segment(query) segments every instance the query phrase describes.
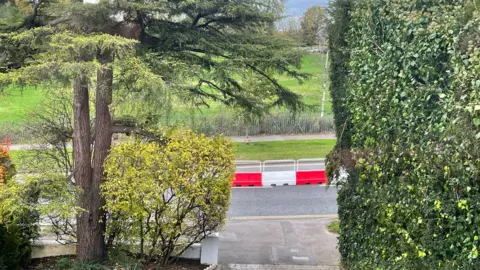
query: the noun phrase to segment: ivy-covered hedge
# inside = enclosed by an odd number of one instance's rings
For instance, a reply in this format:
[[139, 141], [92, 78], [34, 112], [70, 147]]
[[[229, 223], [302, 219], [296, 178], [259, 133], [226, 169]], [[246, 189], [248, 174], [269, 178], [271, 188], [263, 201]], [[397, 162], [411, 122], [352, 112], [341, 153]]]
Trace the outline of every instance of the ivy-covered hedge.
[[338, 201], [342, 232], [339, 247], [343, 262], [352, 269], [480, 269], [479, 252], [480, 218], [480, 32], [479, 1], [468, 0], [364, 0], [352, 2], [347, 33], [349, 57], [346, 64], [348, 73], [345, 85], [346, 97], [346, 109], [352, 120], [352, 135], [351, 149], [355, 165], [347, 182], [343, 182]]
[[352, 138], [352, 124], [350, 111], [346, 107], [347, 96], [346, 85], [348, 73], [348, 64], [350, 55], [347, 38], [350, 21], [350, 12], [353, 0], [337, 0], [332, 2], [328, 10], [330, 19], [327, 29], [329, 45], [329, 50], [332, 60], [329, 69], [330, 83], [329, 87], [332, 100], [332, 107], [334, 114], [334, 120], [337, 142], [333, 150], [327, 157], [327, 173], [331, 178], [338, 179], [340, 175], [341, 168], [345, 169], [347, 172], [353, 169], [350, 149]]

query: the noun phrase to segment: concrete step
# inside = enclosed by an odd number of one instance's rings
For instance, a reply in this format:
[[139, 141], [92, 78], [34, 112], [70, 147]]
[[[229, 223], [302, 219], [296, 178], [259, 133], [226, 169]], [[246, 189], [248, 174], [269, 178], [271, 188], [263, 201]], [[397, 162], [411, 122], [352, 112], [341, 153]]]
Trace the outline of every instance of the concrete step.
[[304, 265], [273, 265], [251, 264], [229, 264], [227, 265], [218, 265], [216, 270], [338, 270], [343, 269], [339, 266], [323, 265], [312, 266]]

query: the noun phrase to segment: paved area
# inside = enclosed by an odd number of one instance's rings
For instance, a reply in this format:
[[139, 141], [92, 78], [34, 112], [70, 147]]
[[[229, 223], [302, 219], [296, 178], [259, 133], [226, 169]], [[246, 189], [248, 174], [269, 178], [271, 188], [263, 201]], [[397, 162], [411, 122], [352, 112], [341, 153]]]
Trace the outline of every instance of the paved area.
[[[285, 267], [294, 265], [315, 266], [338, 266], [340, 262], [340, 256], [336, 248], [337, 244], [337, 235], [328, 232], [326, 228], [327, 224], [336, 219], [332, 218], [302, 219], [288, 218], [283, 219], [267, 220], [261, 219], [233, 220], [227, 222], [224, 229], [220, 234], [219, 247], [219, 264], [224, 265], [226, 269], [286, 269], [284, 268], [274, 268], [266, 266], [261, 267], [257, 265], [284, 265]], [[300, 269], [325, 269], [323, 268], [297, 268]], [[251, 265], [253, 264], [258, 266], [243, 266], [246, 264]]]
[[339, 270], [342, 269], [338, 266], [312, 266], [290, 265], [267, 265], [247, 264], [231, 264], [227, 265], [221, 265], [214, 269], [221, 270]]
[[328, 188], [325, 186], [309, 185], [307, 186], [287, 186], [275, 187], [235, 188], [232, 189], [232, 198], [228, 215], [230, 217], [269, 216], [314, 215], [337, 215], [337, 189], [333, 186]]
[[[278, 141], [301, 140], [317, 140], [336, 139], [336, 137], [334, 133], [330, 133], [332, 134], [324, 134], [302, 135], [283, 135], [261, 136], [250, 136], [248, 137], [248, 141], [253, 142], [261, 142]], [[247, 138], [246, 136], [234, 136], [229, 138], [234, 142], [245, 142]]]

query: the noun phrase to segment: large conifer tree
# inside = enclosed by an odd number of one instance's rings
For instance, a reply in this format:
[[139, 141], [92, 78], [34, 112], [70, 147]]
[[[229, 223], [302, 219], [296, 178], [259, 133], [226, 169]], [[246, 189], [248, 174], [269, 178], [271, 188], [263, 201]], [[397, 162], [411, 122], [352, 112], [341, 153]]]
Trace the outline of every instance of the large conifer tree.
[[[136, 86], [141, 79], [145, 81], [140, 85], [166, 85], [173, 91], [203, 99], [211, 99], [254, 113], [260, 113], [274, 106], [283, 106], [296, 111], [302, 106], [299, 96], [279, 84], [273, 74], [286, 73], [299, 79], [305, 77], [290, 69], [300, 65], [301, 54], [287, 41], [272, 35], [273, 24], [283, 9], [283, 0], [212, 0], [102, 1], [96, 4], [73, 1], [47, 0], [27, 1], [0, 1], [0, 83], [37, 84], [48, 80], [70, 84], [73, 90], [74, 120], [74, 176], [76, 182], [84, 191], [78, 205], [85, 210], [77, 217], [77, 258], [83, 260], [101, 260], [106, 252], [104, 236], [105, 214], [102, 209], [104, 202], [99, 189], [104, 177], [103, 163], [111, 147], [112, 133], [127, 130], [116, 127], [111, 116], [113, 92], [119, 88], [129, 84]], [[253, 77], [259, 86], [246, 88], [243, 83], [245, 76]], [[94, 96], [94, 111], [89, 106], [89, 100]], [[92, 126], [91, 110], [95, 112]]]

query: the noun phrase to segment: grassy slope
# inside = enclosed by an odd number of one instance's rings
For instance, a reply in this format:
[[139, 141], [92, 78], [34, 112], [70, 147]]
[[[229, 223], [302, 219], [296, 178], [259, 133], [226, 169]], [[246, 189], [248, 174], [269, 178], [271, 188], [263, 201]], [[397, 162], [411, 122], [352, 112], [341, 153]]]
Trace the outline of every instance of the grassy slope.
[[[314, 105], [320, 108], [322, 99], [325, 59], [325, 55], [317, 54], [305, 56], [301, 72], [309, 73], [314, 76], [303, 84], [299, 84], [298, 81], [290, 77], [282, 75], [277, 77], [278, 81], [283, 85], [291, 89], [304, 97], [304, 101], [309, 105]], [[18, 88], [12, 86], [6, 90], [6, 95], [0, 95], [0, 122], [22, 122], [25, 118], [25, 110], [29, 110], [35, 108], [43, 98], [41, 91], [33, 87], [27, 87], [22, 91]], [[215, 115], [229, 111], [218, 104], [211, 104], [211, 109], [202, 109], [202, 114], [206, 116]], [[325, 111], [327, 115], [331, 113], [331, 105], [329, 96], [327, 91], [327, 99]], [[182, 118], [190, 114], [187, 112], [175, 113]], [[182, 103], [177, 105], [181, 107]]]
[[[275, 76], [279, 83], [297, 93], [301, 95], [307, 105], [315, 106], [315, 110], [319, 112], [321, 107], [324, 86], [325, 54], [310, 54], [305, 57], [300, 72], [312, 74], [310, 79], [305, 81], [301, 84], [294, 78], [284, 75]], [[233, 111], [216, 102], [209, 102], [210, 108], [201, 107], [201, 112], [197, 110], [197, 116], [208, 117], [232, 112]], [[191, 112], [186, 109], [188, 105], [180, 103], [176, 105], [177, 109], [173, 114], [175, 119], [183, 119], [191, 117]], [[325, 111], [326, 115], [332, 115], [331, 105], [331, 101], [329, 93], [327, 88], [326, 94]]]
[[32, 87], [26, 87], [22, 89], [18, 87], [12, 86], [7, 88], [0, 96], [0, 122], [22, 122], [25, 118], [25, 111], [36, 108], [43, 99], [43, 95], [40, 88]]
[[[312, 54], [305, 57], [302, 67], [301, 72], [312, 74], [312, 78], [303, 84], [299, 84], [297, 80], [286, 76], [279, 76], [278, 80], [282, 85], [287, 87], [297, 93], [302, 95], [307, 105], [311, 105], [320, 106], [322, 101], [324, 79], [325, 55], [321, 54]], [[331, 111], [330, 99], [328, 91], [326, 93], [326, 107], [325, 111], [329, 114]]]

